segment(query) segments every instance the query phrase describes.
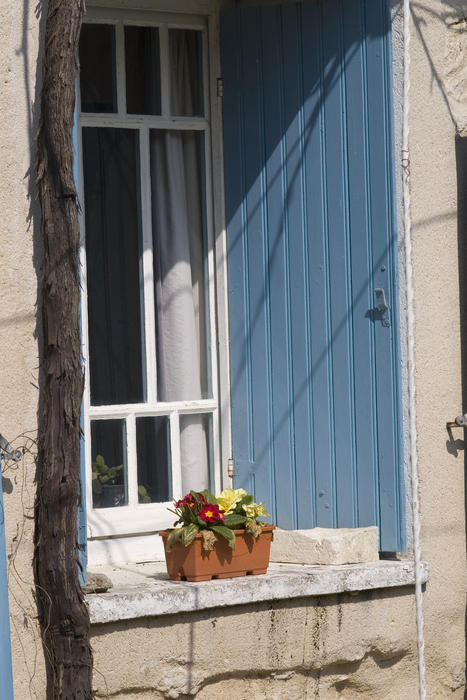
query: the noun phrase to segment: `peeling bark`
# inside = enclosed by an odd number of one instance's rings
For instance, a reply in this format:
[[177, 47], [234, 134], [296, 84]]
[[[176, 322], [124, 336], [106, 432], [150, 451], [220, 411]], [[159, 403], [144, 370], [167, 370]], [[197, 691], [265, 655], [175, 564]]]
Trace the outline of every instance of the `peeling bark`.
[[42, 216], [42, 230], [44, 250], [41, 301], [42, 320], [41, 407], [38, 453], [38, 475], [34, 563], [39, 614], [47, 669], [47, 697], [51, 699], [86, 699], [92, 697], [92, 655], [89, 639], [89, 619], [78, 577], [77, 546], [77, 517], [80, 489], [80, 417], [83, 383], [80, 347], [79, 308], [79, 274], [78, 261], [79, 231], [77, 201], [73, 173], [73, 140], [72, 135], [77, 67], [77, 49], [84, 8], [82, 0], [48, 0], [47, 9], [40, 124], [37, 145], [37, 177]]

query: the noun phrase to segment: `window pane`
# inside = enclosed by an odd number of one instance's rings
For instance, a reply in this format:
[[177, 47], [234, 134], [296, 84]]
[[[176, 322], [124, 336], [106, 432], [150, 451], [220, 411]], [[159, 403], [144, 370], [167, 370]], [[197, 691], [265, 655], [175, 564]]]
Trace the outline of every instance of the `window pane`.
[[117, 507], [127, 505], [127, 474], [126, 451], [126, 439], [125, 420], [113, 420], [91, 421], [92, 468], [92, 480], [93, 508]]
[[84, 24], [81, 31], [79, 52], [80, 64], [81, 112], [117, 112], [116, 87], [115, 51], [115, 29], [114, 25], [94, 24]]
[[204, 115], [203, 96], [202, 65], [202, 37], [201, 32], [193, 30], [175, 29], [169, 29], [170, 86], [171, 102], [171, 114], [175, 116], [200, 116]]
[[204, 398], [211, 395], [208, 295], [207, 290], [207, 249], [205, 236], [204, 178], [201, 141], [202, 136], [197, 132], [163, 131], [153, 130], [150, 135], [152, 217], [153, 227], [154, 269], [158, 382], [158, 397], [160, 401], [190, 400]]
[[157, 115], [161, 113], [160, 94], [160, 68], [159, 45], [159, 33], [157, 28], [126, 26], [125, 31], [126, 98], [128, 114], [138, 114]]
[[138, 497], [139, 503], [164, 502], [171, 500], [172, 496], [170, 443], [170, 428], [168, 416], [136, 418], [138, 473]]
[[140, 266], [140, 194], [139, 171], [139, 133], [134, 130], [103, 128], [83, 128], [83, 141], [88, 308], [91, 403], [95, 405], [144, 402], [142, 322], [143, 312]]
[[180, 442], [182, 485], [183, 495], [192, 489], [198, 491], [211, 487], [212, 481], [212, 414], [201, 414], [197, 415], [180, 415]]

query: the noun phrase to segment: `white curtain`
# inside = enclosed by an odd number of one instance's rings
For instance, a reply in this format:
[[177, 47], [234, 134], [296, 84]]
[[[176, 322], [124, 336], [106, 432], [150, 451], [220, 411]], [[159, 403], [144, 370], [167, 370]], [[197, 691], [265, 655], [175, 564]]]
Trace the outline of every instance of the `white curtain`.
[[[153, 227], [158, 385], [158, 398], [162, 401], [171, 401], [201, 399], [207, 392], [206, 330], [203, 235], [202, 181], [200, 135], [194, 132], [152, 130], [150, 140], [151, 160], [152, 216]], [[181, 460], [183, 493], [190, 489], [200, 490], [209, 486], [209, 478], [206, 422], [201, 415], [181, 417]], [[171, 59], [171, 100], [173, 114], [192, 114], [194, 107], [193, 86], [189, 68], [193, 63], [193, 42], [186, 38], [191, 32], [178, 31], [171, 33], [170, 41]]]

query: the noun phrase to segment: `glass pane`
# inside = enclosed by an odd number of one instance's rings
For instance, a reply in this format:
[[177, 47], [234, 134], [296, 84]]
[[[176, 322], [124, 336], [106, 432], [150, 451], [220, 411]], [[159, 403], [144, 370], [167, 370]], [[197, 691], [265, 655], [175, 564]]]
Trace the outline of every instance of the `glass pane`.
[[138, 497], [139, 503], [166, 502], [172, 499], [171, 466], [170, 441], [170, 428], [168, 416], [159, 416], [157, 417], [144, 417], [136, 419], [138, 472]]
[[96, 24], [84, 24], [81, 31], [79, 52], [80, 68], [81, 112], [97, 112], [103, 113], [117, 112], [115, 53], [115, 29], [114, 25]]
[[205, 227], [204, 184], [202, 135], [196, 132], [166, 131], [152, 130], [150, 136], [151, 181], [157, 350], [158, 384], [158, 397], [160, 401], [191, 400], [211, 396], [208, 293], [207, 254]]
[[180, 441], [182, 488], [183, 495], [190, 490], [199, 491], [210, 487], [212, 483], [212, 467], [213, 463], [212, 452], [212, 414], [205, 414], [193, 415], [180, 415]]
[[91, 421], [92, 466], [92, 482], [93, 508], [117, 507], [127, 505], [127, 473], [126, 450], [126, 432], [124, 419], [113, 420]]
[[127, 113], [132, 114], [157, 115], [161, 113], [160, 81], [159, 33], [157, 28], [126, 26], [125, 31], [126, 98], [127, 104]]
[[139, 134], [134, 130], [103, 128], [83, 128], [83, 146], [87, 275], [91, 404], [96, 405], [140, 402], [145, 400], [142, 328], [143, 309], [140, 264], [140, 229]]
[[200, 31], [180, 29], [169, 29], [170, 90], [171, 100], [170, 108], [171, 114], [175, 116], [200, 116], [204, 115], [202, 69], [202, 35]]

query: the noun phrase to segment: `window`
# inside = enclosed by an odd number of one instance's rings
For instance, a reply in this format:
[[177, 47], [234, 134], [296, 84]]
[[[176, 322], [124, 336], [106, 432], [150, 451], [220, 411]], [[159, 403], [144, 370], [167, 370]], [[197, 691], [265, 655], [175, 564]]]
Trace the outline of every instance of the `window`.
[[86, 371], [85, 406], [85, 445], [87, 476], [88, 525], [92, 538], [153, 532], [172, 523], [166, 506], [190, 488], [221, 488], [221, 463], [215, 279], [212, 156], [212, 132], [207, 21], [202, 17], [148, 13], [90, 12], [83, 26], [80, 47], [79, 123], [82, 202], [83, 342]]
[[[189, 12], [213, 10], [209, 16], [181, 15], [182, 0], [176, 0], [177, 13], [97, 9], [88, 13], [81, 44], [80, 114], [84, 249], [83, 245], [83, 337], [87, 374], [85, 402], [88, 520], [92, 538], [126, 535], [148, 534], [172, 523], [165, 506], [189, 487], [217, 489], [229, 482], [221, 470], [232, 456], [236, 487], [243, 487], [268, 504], [274, 522], [282, 528], [379, 526], [382, 551], [396, 551], [405, 547], [404, 489], [397, 269], [398, 252], [394, 202], [390, 18], [385, 0], [350, 0], [345, 3], [261, 3], [261, 9], [241, 6], [220, 11], [224, 3], [186, 0]], [[391, 323], [383, 323], [374, 294], [384, 289]], [[217, 94], [217, 78], [222, 75], [223, 108]], [[223, 152], [225, 156], [225, 218], [223, 208]], [[218, 42], [222, 43], [222, 74], [220, 70]], [[223, 150], [220, 143], [222, 110]]]

